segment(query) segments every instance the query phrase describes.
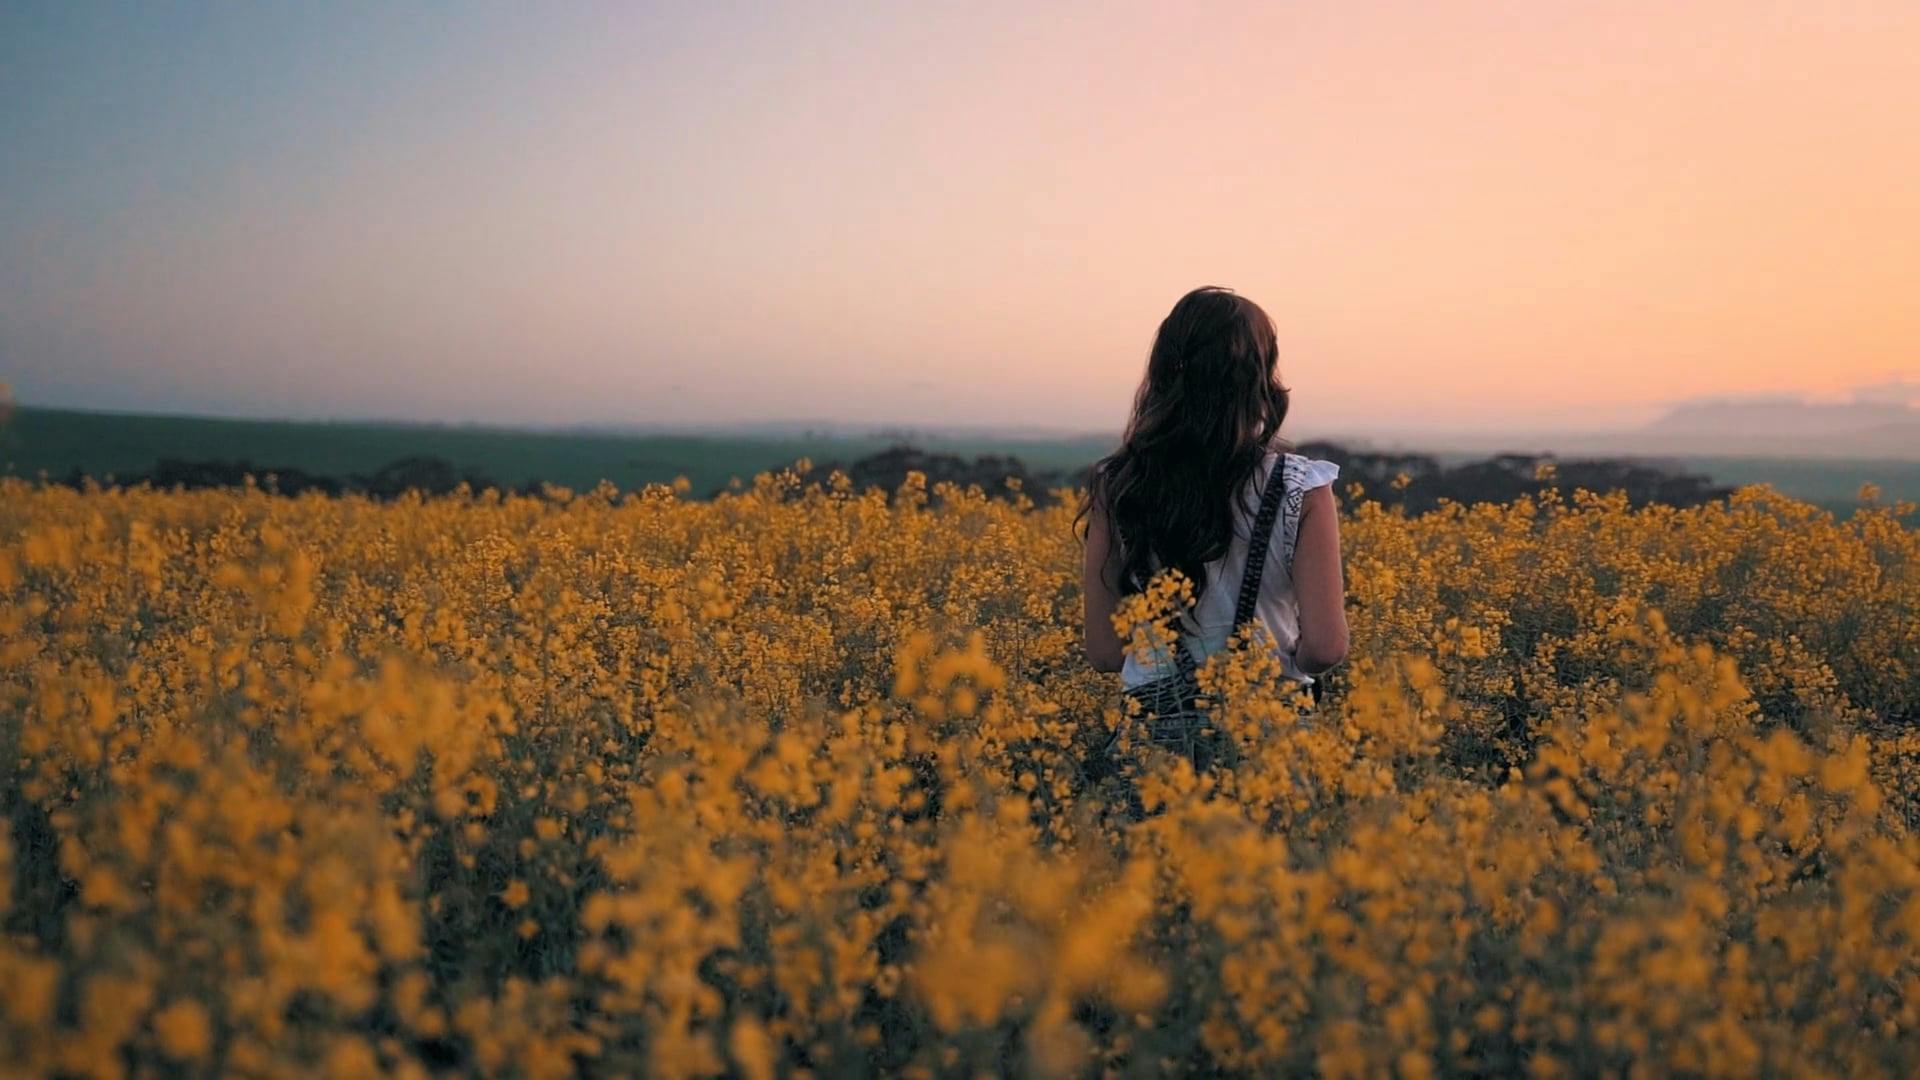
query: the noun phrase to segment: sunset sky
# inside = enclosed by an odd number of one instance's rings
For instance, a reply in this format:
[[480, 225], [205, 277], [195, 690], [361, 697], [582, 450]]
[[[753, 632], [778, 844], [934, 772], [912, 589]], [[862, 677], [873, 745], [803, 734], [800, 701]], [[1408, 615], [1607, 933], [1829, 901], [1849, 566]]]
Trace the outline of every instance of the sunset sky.
[[385, 5], [10, 3], [0, 8], [0, 375], [26, 403], [236, 415], [652, 424], [784, 419], [1117, 428], [1159, 319], [1182, 292], [1201, 283], [1234, 286], [1274, 316], [1300, 425], [1324, 430], [1586, 428], [1634, 423], [1702, 394], [1830, 396], [1920, 375], [1920, 2], [1597, 2], [1074, 5], [1026, 2], [957, 4]]

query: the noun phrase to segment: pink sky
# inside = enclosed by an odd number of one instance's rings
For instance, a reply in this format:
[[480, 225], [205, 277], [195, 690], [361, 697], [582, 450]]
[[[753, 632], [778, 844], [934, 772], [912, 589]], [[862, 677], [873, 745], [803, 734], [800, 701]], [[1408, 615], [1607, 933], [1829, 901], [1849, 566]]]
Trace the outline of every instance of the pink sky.
[[714, 12], [476, 10], [468, 16], [211, 13], [191, 31], [156, 21], [0, 28], [39, 62], [13, 66], [12, 165], [0, 165], [0, 369], [26, 402], [274, 415], [363, 415], [544, 422], [702, 422], [784, 418], [1116, 428], [1160, 316], [1187, 287], [1223, 283], [1255, 298], [1275, 317], [1301, 423], [1310, 429], [1597, 427], [1646, 419], [1664, 403], [1705, 394], [1830, 394], [1920, 373], [1920, 3], [1373, 3], [1189, 5], [747, 6]]

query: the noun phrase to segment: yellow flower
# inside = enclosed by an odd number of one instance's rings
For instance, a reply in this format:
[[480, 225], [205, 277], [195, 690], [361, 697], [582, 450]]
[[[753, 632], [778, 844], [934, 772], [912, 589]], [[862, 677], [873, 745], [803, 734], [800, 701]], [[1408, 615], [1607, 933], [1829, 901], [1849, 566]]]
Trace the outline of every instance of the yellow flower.
[[[1920, 709], [1920, 538], [1907, 503], [1871, 501], [1842, 518], [1756, 487], [1699, 507], [1631, 507], [1620, 494], [1574, 491], [1411, 515], [1357, 499], [1342, 510], [1353, 654], [1313, 704], [1260, 634], [1242, 639], [1202, 670], [1224, 767], [1197, 766], [1124, 725], [1113, 682], [1084, 663], [1072, 491], [1005, 500], [922, 476], [890, 493], [779, 469], [703, 502], [681, 485], [379, 501], [222, 492], [76, 490], [1, 478], [0, 673], [15, 829], [0, 829], [0, 912], [22, 932], [0, 941], [0, 1051], [23, 1076], [179, 1070], [389, 1072], [776, 1074], [894, 1068], [911, 1075], [1181, 1069], [1252, 1075], [1622, 1071], [1912, 1074], [1920, 985], [1920, 738], [1892, 721]], [[1170, 620], [1206, 585], [1166, 574], [1120, 604], [1115, 627], [1131, 649], [1166, 649]]]
[[153, 1028], [161, 1048], [168, 1056], [180, 1060], [198, 1060], [208, 1053], [211, 1043], [211, 1030], [205, 1009], [195, 1001], [183, 999], [172, 1003], [156, 1013], [152, 1019]]
[[768, 1080], [774, 1075], [775, 1055], [772, 1042], [765, 1028], [751, 1017], [742, 1017], [733, 1023], [728, 1043], [729, 1051], [737, 1068], [750, 1080]]

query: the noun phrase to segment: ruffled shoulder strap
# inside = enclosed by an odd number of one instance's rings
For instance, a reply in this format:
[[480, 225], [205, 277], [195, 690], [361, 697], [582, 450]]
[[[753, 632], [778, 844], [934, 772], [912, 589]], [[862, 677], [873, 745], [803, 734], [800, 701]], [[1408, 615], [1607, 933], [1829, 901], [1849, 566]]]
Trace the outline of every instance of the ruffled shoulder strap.
[[1305, 495], [1312, 489], [1332, 484], [1339, 474], [1339, 466], [1331, 461], [1309, 458], [1296, 454], [1289, 453], [1284, 456], [1282, 465], [1286, 482], [1286, 495], [1281, 514], [1282, 550], [1284, 563], [1290, 574], [1297, 542], [1302, 506]]

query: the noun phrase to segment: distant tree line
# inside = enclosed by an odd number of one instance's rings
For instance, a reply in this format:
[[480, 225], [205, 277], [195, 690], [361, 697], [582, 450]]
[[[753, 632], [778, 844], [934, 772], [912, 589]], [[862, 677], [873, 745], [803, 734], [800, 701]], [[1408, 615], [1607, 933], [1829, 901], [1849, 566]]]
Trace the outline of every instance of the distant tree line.
[[[1504, 502], [1550, 488], [1624, 492], [1632, 505], [1660, 504], [1691, 506], [1724, 497], [1732, 491], [1701, 476], [1648, 461], [1611, 459], [1560, 460], [1544, 455], [1508, 454], [1447, 466], [1431, 455], [1353, 450], [1335, 443], [1315, 441], [1299, 445], [1298, 453], [1335, 462], [1341, 467], [1340, 493], [1358, 482], [1364, 497], [1419, 513], [1448, 500], [1459, 503]], [[164, 458], [146, 472], [90, 478], [78, 470], [55, 482], [78, 488], [91, 481], [111, 488], [147, 485], [159, 490], [240, 487], [250, 481], [268, 492], [291, 496], [312, 492], [333, 496], [352, 494], [388, 500], [413, 491], [428, 496], [452, 494], [464, 485], [470, 490], [541, 496], [545, 485], [539, 480], [513, 487], [438, 457], [411, 455], [371, 471], [336, 477], [290, 466], [262, 467], [247, 461], [188, 461]], [[991, 498], [1014, 498], [1017, 491], [1041, 505], [1053, 503], [1056, 491], [1085, 484], [1085, 470], [1035, 469], [1010, 455], [961, 456], [898, 445], [851, 461], [816, 463], [800, 475], [804, 484], [827, 484], [835, 471], [847, 476], [854, 490], [896, 491], [912, 471], [924, 475], [930, 490], [942, 483], [978, 487]]]
[[[1301, 444], [1296, 452], [1340, 465], [1340, 488], [1355, 482], [1362, 484], [1365, 498], [1403, 507], [1411, 514], [1433, 509], [1442, 499], [1469, 505], [1479, 502], [1507, 503], [1522, 495], [1536, 495], [1553, 486], [1565, 491], [1624, 492], [1632, 506], [1659, 504], [1687, 507], [1726, 497], [1733, 489], [1713, 484], [1708, 478], [1648, 459], [1559, 459], [1549, 455], [1508, 453], [1448, 466], [1431, 455], [1351, 450], [1332, 442], [1312, 441]], [[1542, 466], [1551, 466], [1551, 475], [1543, 475]]]
[[[1341, 468], [1340, 491], [1357, 482], [1366, 498], [1417, 513], [1435, 508], [1443, 499], [1470, 505], [1477, 502], [1508, 502], [1522, 495], [1536, 495], [1550, 487], [1624, 493], [1634, 507], [1655, 503], [1689, 507], [1724, 497], [1732, 491], [1699, 475], [1648, 461], [1616, 459], [1557, 459], [1551, 456], [1511, 453], [1449, 466], [1430, 455], [1354, 450], [1333, 442], [1309, 441], [1296, 447], [1298, 453], [1335, 462]], [[847, 474], [855, 489], [896, 490], [911, 470], [923, 473], [930, 488], [944, 481], [963, 487], [976, 484], [989, 496], [1010, 498], [1016, 488], [1039, 504], [1052, 503], [1056, 489], [1081, 487], [1088, 479], [1085, 470], [1031, 470], [1015, 457], [991, 455], [967, 458], [902, 445], [849, 462], [828, 462], [814, 466], [802, 479], [824, 483], [835, 470]]]
[[530, 483], [517, 490], [498, 483], [476, 470], [459, 466], [435, 456], [410, 456], [390, 462], [369, 473], [351, 473], [343, 477], [320, 474], [295, 466], [264, 467], [243, 459], [198, 461], [162, 458], [150, 471], [94, 477], [77, 469], [56, 481], [77, 489], [91, 482], [102, 486], [130, 488], [146, 485], [158, 490], [228, 488], [244, 487], [249, 481], [270, 493], [293, 496], [314, 492], [330, 496], [356, 494], [384, 500], [397, 498], [412, 491], [427, 495], [449, 495], [465, 484], [473, 491], [493, 490], [537, 495], [540, 484]]
[[827, 461], [801, 473], [802, 484], [827, 484], [835, 471], [847, 475], [854, 490], [862, 491], [877, 488], [890, 492], [899, 488], [911, 471], [924, 474], [929, 490], [942, 483], [952, 483], [962, 488], [976, 485], [988, 496], [1011, 499], [1018, 490], [1043, 505], [1053, 499], [1048, 488], [1073, 485], [1081, 479], [1060, 470], [1032, 470], [1017, 457], [1003, 455], [983, 455], [971, 458], [930, 451], [903, 444], [847, 462]]

